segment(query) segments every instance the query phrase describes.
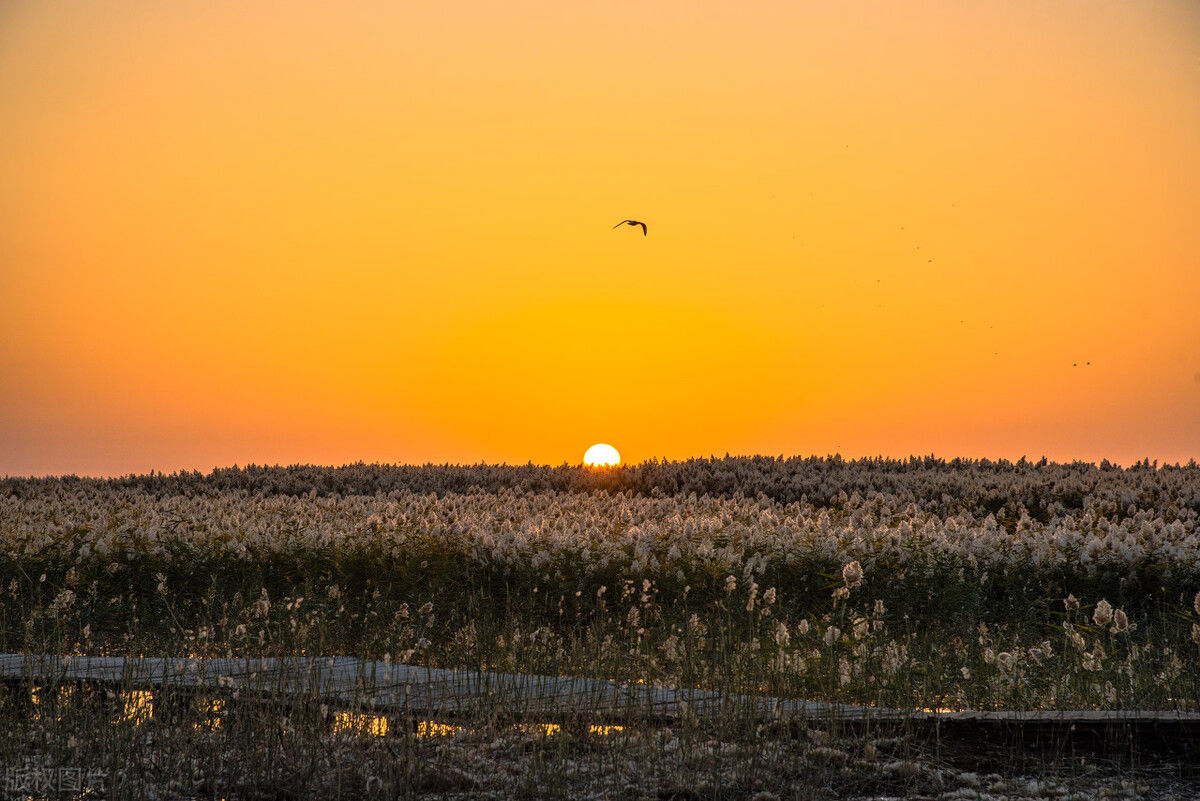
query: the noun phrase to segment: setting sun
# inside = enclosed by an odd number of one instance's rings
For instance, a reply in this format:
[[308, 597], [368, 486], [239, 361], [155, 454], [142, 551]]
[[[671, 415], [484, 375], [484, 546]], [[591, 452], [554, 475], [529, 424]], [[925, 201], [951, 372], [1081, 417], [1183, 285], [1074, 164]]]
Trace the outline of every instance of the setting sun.
[[609, 445], [605, 444], [595, 444], [589, 448], [585, 453], [584, 460], [584, 464], [590, 466], [614, 466], [619, 464], [620, 460], [619, 454], [616, 449]]

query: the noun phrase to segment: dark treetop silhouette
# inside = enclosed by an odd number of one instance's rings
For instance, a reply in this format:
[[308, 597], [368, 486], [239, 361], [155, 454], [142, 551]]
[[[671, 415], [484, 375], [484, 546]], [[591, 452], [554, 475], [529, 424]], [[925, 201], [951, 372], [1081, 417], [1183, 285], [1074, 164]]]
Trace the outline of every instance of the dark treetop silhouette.
[[631, 226], [635, 226], [639, 225], [642, 227], [644, 236], [647, 235], [647, 227], [645, 223], [640, 221], [632, 220], [627, 219], [620, 222], [613, 226], [614, 229], [620, 226], [620, 225], [627, 224]]

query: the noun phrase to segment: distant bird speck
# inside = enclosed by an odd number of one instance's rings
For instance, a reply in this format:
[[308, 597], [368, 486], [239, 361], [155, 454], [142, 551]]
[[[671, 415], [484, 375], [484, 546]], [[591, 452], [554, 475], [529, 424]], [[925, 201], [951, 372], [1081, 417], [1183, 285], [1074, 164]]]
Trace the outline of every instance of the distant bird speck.
[[626, 219], [613, 226], [614, 229], [622, 225], [641, 226], [643, 230], [643, 236], [647, 235], [647, 227], [645, 223], [640, 221], [634, 220]]

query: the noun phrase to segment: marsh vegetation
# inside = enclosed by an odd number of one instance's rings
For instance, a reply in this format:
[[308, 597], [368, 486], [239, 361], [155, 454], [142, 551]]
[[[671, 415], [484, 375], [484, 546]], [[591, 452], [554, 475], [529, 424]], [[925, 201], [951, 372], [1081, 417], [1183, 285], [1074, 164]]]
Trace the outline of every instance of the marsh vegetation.
[[[603, 469], [480, 466], [251, 468], [106, 480], [66, 478], [0, 480], [0, 652], [65, 656], [347, 656], [425, 666], [570, 676], [905, 709], [1079, 709], [1196, 711], [1200, 691], [1200, 468], [956, 461], [729, 458]], [[259, 703], [249, 715], [238, 703], [161, 699], [150, 717], [124, 714], [124, 701], [97, 689], [39, 688], [9, 684], [3, 707], [5, 765], [24, 764], [36, 755], [59, 764], [104, 764], [124, 795], [166, 793], [212, 797], [334, 795], [473, 795], [525, 793], [627, 797], [677, 792], [683, 797], [819, 796], [823, 787], [861, 796], [966, 793], [1019, 796], [1014, 763], [993, 777], [942, 761], [917, 740], [847, 733], [811, 720], [798, 727], [747, 717], [598, 732], [586, 717], [553, 732], [516, 724], [499, 708], [443, 731], [392, 719], [386, 733], [339, 717], [317, 698]], [[1086, 760], [1070, 762], [1070, 781], [1103, 783]], [[1104, 785], [1112, 792], [1141, 793], [1131, 774]]]

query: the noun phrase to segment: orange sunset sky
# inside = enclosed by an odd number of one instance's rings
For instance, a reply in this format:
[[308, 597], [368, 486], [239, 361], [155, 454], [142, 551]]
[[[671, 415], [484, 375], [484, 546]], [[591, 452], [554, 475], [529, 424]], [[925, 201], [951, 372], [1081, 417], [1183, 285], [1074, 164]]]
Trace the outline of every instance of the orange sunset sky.
[[[611, 442], [626, 461], [730, 453], [954, 456], [1183, 461], [1200, 456], [1200, 6], [1193, 2], [1026, 0], [943, 2], [446, 2], [312, 3], [7, 0], [0, 9], [0, 475], [142, 472], [257, 462], [579, 462], [588, 444]], [[611, 225], [627, 217], [647, 221], [650, 234]]]

